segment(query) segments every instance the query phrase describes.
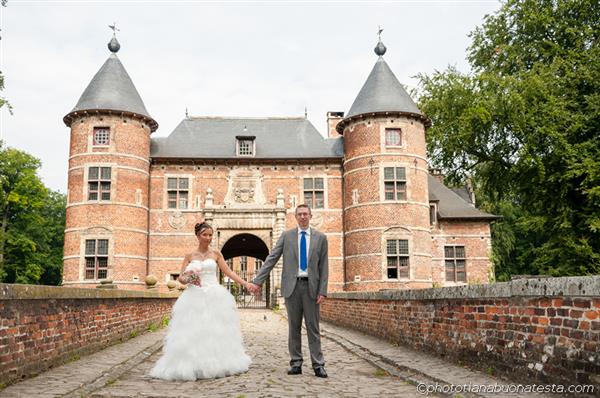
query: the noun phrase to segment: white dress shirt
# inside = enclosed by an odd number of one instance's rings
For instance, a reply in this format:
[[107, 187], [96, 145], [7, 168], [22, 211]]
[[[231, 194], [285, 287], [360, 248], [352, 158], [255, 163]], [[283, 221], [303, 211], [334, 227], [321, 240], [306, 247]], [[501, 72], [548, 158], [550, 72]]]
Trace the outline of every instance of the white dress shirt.
[[[298, 276], [301, 277], [307, 277], [308, 275], [308, 259], [310, 251], [310, 241], [311, 231], [310, 227], [305, 230], [302, 230], [299, 226], [298, 229]], [[302, 235], [301, 232], [304, 231], [306, 232], [305, 238], [306, 240], [306, 247], [307, 265], [307, 269], [304, 271], [301, 270], [300, 265], [300, 257], [301, 259], [300, 250], [300, 244]]]

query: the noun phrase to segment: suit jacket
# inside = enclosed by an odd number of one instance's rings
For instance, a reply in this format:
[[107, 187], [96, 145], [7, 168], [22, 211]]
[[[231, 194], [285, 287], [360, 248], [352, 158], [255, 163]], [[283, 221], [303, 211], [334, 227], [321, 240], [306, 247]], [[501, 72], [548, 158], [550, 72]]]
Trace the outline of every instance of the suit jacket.
[[[290, 297], [296, 285], [299, 266], [298, 243], [298, 228], [294, 228], [284, 232], [279, 239], [256, 276], [252, 282], [260, 286], [265, 281], [272, 269], [283, 254], [283, 263], [281, 279], [282, 294], [286, 298]], [[307, 266], [309, 287], [309, 294], [311, 298], [316, 299], [318, 295], [327, 296], [328, 272], [328, 244], [326, 236], [322, 233], [311, 228], [310, 244], [308, 256], [308, 262]]]

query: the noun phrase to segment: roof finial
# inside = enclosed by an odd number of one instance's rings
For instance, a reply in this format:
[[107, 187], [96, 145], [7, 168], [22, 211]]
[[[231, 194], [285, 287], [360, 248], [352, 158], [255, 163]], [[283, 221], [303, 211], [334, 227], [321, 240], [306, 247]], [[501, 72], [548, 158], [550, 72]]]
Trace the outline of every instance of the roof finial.
[[378, 28], [378, 35], [379, 39], [377, 44], [374, 50], [377, 55], [381, 57], [382, 56], [385, 54], [386, 50], [387, 50], [385, 46], [381, 41], [381, 34], [383, 31], [383, 30], [380, 25]]
[[111, 52], [114, 53], [118, 52], [120, 48], [120, 44], [116, 38], [116, 31], [117, 31], [121, 30], [116, 27], [116, 23], [111, 24], [113, 25], [108, 25], [109, 28], [113, 30], [113, 36], [110, 42], [108, 43], [108, 47]]
[[306, 120], [307, 118], [307, 108], [305, 105], [304, 116]]

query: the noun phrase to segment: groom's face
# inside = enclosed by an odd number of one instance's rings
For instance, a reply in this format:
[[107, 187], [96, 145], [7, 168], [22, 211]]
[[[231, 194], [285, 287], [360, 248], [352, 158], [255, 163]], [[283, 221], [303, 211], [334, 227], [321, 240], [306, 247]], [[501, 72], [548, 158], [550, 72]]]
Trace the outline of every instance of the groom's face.
[[299, 226], [302, 229], [307, 229], [309, 226], [311, 215], [310, 209], [305, 207], [300, 207], [296, 209], [296, 211], [295, 216]]

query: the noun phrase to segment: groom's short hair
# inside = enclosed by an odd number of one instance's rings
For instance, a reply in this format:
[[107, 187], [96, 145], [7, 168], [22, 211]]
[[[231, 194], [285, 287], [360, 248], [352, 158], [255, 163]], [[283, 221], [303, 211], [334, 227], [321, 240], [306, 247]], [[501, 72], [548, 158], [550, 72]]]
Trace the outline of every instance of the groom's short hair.
[[310, 206], [306, 204], [301, 204], [297, 206], [295, 212], [297, 215], [298, 209], [303, 208], [307, 208], [309, 212], [309, 214], [312, 214]]

